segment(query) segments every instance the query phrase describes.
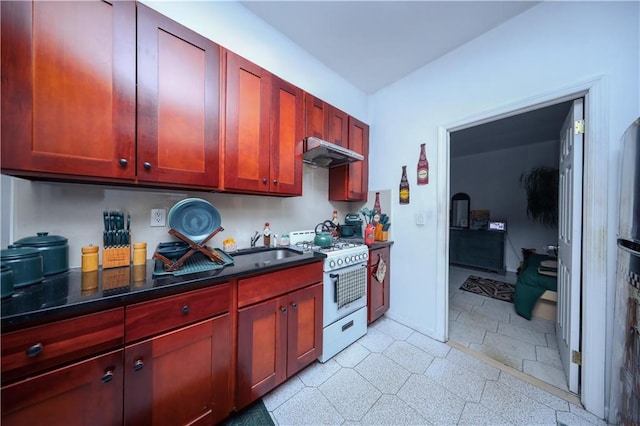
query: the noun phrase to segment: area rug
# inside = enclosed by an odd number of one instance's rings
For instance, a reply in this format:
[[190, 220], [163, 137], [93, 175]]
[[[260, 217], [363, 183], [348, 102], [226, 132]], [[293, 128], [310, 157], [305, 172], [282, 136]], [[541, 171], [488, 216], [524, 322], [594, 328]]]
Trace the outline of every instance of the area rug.
[[222, 423], [223, 426], [267, 426], [265, 425], [273, 426], [274, 424], [262, 400], [262, 398], [251, 405], [236, 413]]
[[512, 284], [481, 277], [470, 275], [460, 288], [460, 289], [477, 294], [508, 302], [513, 303], [513, 297], [515, 286]]

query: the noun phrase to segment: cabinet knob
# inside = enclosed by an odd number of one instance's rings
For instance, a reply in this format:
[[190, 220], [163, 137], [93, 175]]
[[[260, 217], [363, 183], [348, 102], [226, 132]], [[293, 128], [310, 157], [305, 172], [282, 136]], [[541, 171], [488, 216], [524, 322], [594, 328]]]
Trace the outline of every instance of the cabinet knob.
[[29, 357], [34, 357], [38, 355], [43, 352], [43, 347], [41, 343], [38, 343], [33, 345], [26, 350], [26, 355]]
[[106, 370], [101, 380], [103, 383], [107, 383], [111, 381], [112, 380], [114, 375], [113, 368], [109, 368], [111, 369]]
[[128, 160], [124, 158], [122, 158], [119, 160], [119, 164], [124, 167], [127, 166], [128, 162]]
[[188, 305], [184, 305], [181, 310], [183, 314], [188, 314], [190, 311], [190, 309]]
[[286, 313], [287, 309], [287, 308], [282, 306], [281, 305], [280, 310], [282, 313]]
[[262, 181], [263, 184], [267, 184], [268, 181], [267, 178], [263, 178]]
[[277, 185], [278, 184], [278, 180], [276, 179], [274, 179], [273, 182], [274, 185]]
[[292, 308], [296, 309], [297, 307], [297, 303], [293, 302], [291, 304]]
[[136, 371], [136, 372], [141, 370], [144, 366], [144, 362], [141, 359], [137, 359], [139, 360], [136, 360], [133, 366], [133, 370]]
[[151, 168], [151, 163], [147, 162], [144, 162], [143, 165], [146, 170], [150, 170]]

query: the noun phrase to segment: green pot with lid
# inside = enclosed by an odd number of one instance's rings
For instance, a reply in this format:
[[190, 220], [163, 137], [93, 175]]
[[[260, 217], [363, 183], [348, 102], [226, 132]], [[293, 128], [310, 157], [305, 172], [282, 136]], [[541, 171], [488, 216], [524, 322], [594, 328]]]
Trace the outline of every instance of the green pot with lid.
[[11, 268], [7, 266], [3, 265], [0, 268], [0, 298], [4, 298], [10, 296], [14, 293], [14, 285], [13, 272]]
[[14, 288], [18, 288], [41, 282], [44, 279], [43, 274], [43, 260], [40, 251], [34, 248], [24, 247], [9, 246], [9, 248], [1, 250], [0, 255], [1, 264], [6, 267], [10, 267], [13, 272], [13, 276]]
[[48, 232], [38, 232], [36, 236], [25, 237], [15, 242], [13, 246], [20, 247], [24, 247], [35, 248], [41, 253], [43, 261], [43, 274], [47, 276], [59, 273], [66, 272], [69, 268], [69, 254], [68, 239], [64, 237], [55, 235], [49, 235]]

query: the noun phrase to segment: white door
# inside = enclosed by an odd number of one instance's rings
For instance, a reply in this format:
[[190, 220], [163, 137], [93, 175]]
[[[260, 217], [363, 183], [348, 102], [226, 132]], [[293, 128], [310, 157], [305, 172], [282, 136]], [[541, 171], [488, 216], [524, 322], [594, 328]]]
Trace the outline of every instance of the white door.
[[574, 103], [562, 127], [560, 137], [559, 194], [558, 305], [556, 327], [556, 335], [561, 359], [570, 391], [577, 394], [579, 390], [579, 365], [571, 361], [573, 353], [580, 351], [581, 268], [582, 208], [582, 174], [584, 127], [583, 99], [577, 99]]

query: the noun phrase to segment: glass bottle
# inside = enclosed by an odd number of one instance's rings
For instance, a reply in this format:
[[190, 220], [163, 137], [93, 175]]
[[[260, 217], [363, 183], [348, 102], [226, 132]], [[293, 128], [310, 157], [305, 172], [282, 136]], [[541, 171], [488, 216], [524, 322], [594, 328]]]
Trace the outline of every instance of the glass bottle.
[[425, 147], [425, 143], [421, 144], [421, 149], [419, 159], [417, 166], [417, 185], [424, 185], [428, 184], [429, 180], [429, 165], [426, 156]]
[[407, 178], [406, 169], [406, 165], [402, 167], [402, 175], [399, 187], [399, 204], [409, 204], [410, 198], [410, 190], [409, 183]]
[[374, 225], [378, 223], [379, 223], [380, 217], [382, 213], [381, 210], [379, 195], [381, 193], [377, 192], [376, 192], [375, 196], [375, 200], [374, 207], [375, 213], [373, 219], [373, 221]]
[[263, 231], [263, 243], [265, 247], [270, 247], [271, 245], [271, 233], [270, 226], [269, 222], [265, 222], [265, 227]]

